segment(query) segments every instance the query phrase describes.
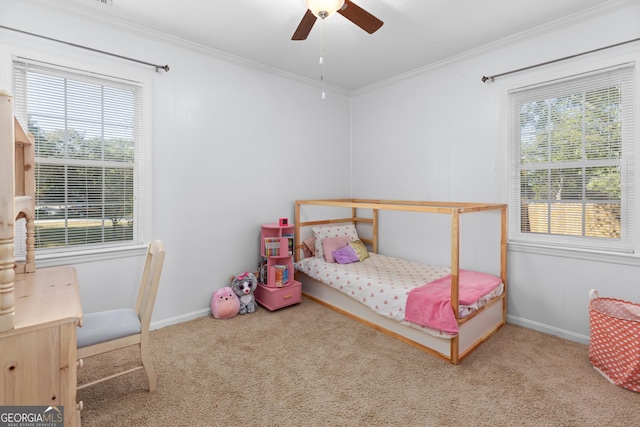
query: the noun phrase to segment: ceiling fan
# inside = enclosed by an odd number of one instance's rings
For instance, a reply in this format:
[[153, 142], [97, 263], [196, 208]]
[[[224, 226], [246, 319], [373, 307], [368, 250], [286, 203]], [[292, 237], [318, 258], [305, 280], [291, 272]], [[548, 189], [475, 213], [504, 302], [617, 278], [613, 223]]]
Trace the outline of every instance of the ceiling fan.
[[370, 34], [374, 33], [383, 25], [382, 21], [349, 0], [305, 0], [308, 8], [299, 25], [293, 35], [291, 40], [305, 40], [309, 34], [318, 17], [319, 19], [325, 19], [331, 16], [336, 12], [340, 14]]

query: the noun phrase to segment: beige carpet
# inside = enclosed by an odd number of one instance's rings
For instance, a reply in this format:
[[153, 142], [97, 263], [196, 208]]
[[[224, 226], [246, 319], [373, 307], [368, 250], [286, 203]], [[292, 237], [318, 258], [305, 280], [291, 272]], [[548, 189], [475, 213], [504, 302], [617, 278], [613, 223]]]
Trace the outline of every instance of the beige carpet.
[[[640, 395], [610, 384], [590, 366], [587, 346], [508, 324], [456, 367], [304, 298], [302, 304], [272, 312], [260, 307], [257, 312], [222, 321], [208, 317], [152, 331], [153, 358], [158, 376], [158, 391], [149, 394], [145, 375], [140, 371], [79, 391], [78, 399], [84, 401], [82, 427], [109, 426], [625, 426], [640, 425]], [[88, 358], [79, 373], [80, 382], [91, 379], [103, 368], [121, 365], [129, 350]]]

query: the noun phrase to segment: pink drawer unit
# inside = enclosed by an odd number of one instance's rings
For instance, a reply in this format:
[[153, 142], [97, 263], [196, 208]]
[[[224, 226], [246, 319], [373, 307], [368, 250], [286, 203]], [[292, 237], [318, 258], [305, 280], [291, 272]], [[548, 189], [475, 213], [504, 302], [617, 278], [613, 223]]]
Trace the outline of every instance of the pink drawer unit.
[[283, 287], [269, 287], [259, 284], [254, 292], [255, 297], [257, 302], [266, 308], [272, 311], [295, 304], [301, 303], [302, 291], [301, 283], [294, 280], [290, 284]]

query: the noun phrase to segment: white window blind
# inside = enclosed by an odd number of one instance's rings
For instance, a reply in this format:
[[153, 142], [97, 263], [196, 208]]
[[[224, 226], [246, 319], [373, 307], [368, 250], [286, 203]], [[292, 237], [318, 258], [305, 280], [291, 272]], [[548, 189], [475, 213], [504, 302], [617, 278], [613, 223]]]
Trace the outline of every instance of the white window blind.
[[58, 249], [65, 250], [142, 243], [142, 185], [141, 172], [142, 150], [142, 84], [19, 58], [14, 60], [14, 82], [15, 114], [21, 122], [35, 137], [36, 213], [36, 250]]
[[510, 241], [584, 249], [632, 253], [634, 249], [634, 149], [635, 79], [634, 64], [623, 65], [533, 86], [510, 91], [510, 174], [509, 223]]

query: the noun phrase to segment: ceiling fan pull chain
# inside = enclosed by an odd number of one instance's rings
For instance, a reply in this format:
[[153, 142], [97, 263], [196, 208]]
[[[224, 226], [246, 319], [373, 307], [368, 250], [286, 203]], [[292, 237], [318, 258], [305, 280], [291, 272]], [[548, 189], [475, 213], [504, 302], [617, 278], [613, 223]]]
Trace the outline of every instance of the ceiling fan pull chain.
[[326, 97], [325, 92], [325, 81], [324, 76], [325, 72], [324, 63], [324, 20], [322, 20], [321, 23], [321, 54], [320, 56], [319, 63], [321, 67], [321, 77], [320, 77], [322, 84], [322, 93], [321, 98], [323, 101]]
[[324, 101], [325, 97], [325, 88], [324, 69], [324, 62], [323, 60], [324, 52], [323, 50], [322, 55], [320, 58], [320, 63], [322, 71], [321, 72], [322, 92], [322, 98]]

